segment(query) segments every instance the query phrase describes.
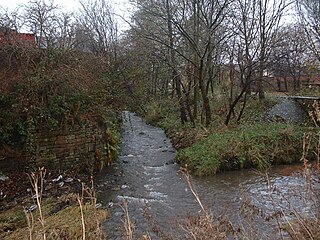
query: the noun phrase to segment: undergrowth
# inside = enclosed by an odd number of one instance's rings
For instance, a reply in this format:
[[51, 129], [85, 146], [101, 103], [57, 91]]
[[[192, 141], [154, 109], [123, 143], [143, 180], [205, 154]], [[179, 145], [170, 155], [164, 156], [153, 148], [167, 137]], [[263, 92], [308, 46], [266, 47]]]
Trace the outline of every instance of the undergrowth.
[[0, 56], [2, 60], [0, 64], [0, 72], [4, 77], [0, 77], [3, 84], [0, 87], [0, 123], [2, 127], [0, 129], [0, 146], [3, 144], [10, 145], [23, 144], [27, 142], [28, 138], [37, 131], [45, 129], [48, 130], [61, 130], [70, 128], [84, 124], [89, 121], [107, 108], [109, 112], [117, 112], [123, 102], [122, 92], [116, 77], [112, 74], [112, 70], [102, 58], [89, 54], [70, 50], [48, 49], [27, 49], [16, 47], [6, 47], [4, 46], [0, 48]]

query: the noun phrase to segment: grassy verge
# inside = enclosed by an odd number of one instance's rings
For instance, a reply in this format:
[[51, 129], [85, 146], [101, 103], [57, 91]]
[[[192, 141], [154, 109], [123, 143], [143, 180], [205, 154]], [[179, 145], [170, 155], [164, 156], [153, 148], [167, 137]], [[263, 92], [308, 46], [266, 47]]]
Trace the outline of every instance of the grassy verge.
[[189, 169], [196, 175], [210, 175], [225, 170], [237, 169], [255, 167], [260, 169], [269, 167], [275, 164], [281, 164], [297, 162], [301, 157], [303, 138], [303, 134], [311, 129], [308, 127], [292, 123], [264, 121], [262, 117], [266, 110], [276, 103], [272, 99], [264, 102], [260, 102], [256, 100], [250, 100], [240, 123], [231, 125], [227, 127], [223, 125], [223, 115], [216, 114], [214, 122], [208, 129], [199, 124], [194, 128], [187, 124], [183, 125], [179, 122], [178, 111], [173, 108], [168, 108], [166, 103], [151, 106], [146, 117], [146, 120], [164, 129], [169, 137], [173, 140], [173, 144], [178, 151], [177, 161], [183, 166], [187, 165]]
[[[58, 203], [56, 199], [50, 198], [43, 201], [42, 209], [45, 221], [45, 232], [48, 239], [82, 239], [82, 226], [81, 213], [79, 205], [74, 204], [63, 209], [61, 211], [55, 212]], [[34, 239], [43, 239], [42, 231], [42, 226], [39, 220], [39, 213], [37, 209], [33, 214], [33, 222], [29, 227], [25, 213], [21, 206], [17, 206], [15, 207], [0, 213], [0, 239], [29, 239], [30, 235]], [[107, 216], [107, 212], [102, 209], [96, 209], [94, 205], [90, 204], [85, 204], [83, 207], [83, 211], [86, 233], [86, 239], [102, 239], [101, 236], [100, 223], [104, 221]], [[68, 201], [72, 201], [71, 198], [75, 198], [75, 196], [70, 195], [65, 197]]]
[[214, 133], [190, 146], [179, 151], [178, 158], [180, 164], [186, 165], [193, 170], [196, 175], [209, 175], [222, 170], [235, 169], [250, 167], [256, 167], [260, 169], [267, 168], [272, 164], [291, 163], [299, 159], [301, 155], [302, 138], [305, 128], [298, 126], [281, 123], [256, 123], [256, 124], [245, 126], [240, 126], [234, 129], [228, 130], [222, 133]]

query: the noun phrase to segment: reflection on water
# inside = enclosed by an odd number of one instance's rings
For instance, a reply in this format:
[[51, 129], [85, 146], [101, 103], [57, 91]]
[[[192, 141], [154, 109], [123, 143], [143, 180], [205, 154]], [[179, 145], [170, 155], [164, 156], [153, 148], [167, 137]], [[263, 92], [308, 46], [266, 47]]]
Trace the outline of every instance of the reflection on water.
[[[117, 164], [113, 166], [113, 170], [108, 169], [98, 177], [99, 200], [106, 204], [111, 201], [115, 203], [122, 203], [125, 198], [128, 202], [130, 215], [135, 224], [136, 237], [147, 233], [155, 239], [144, 215], [146, 206], [148, 206], [151, 213], [159, 226], [169, 231], [176, 231], [177, 226], [174, 226], [173, 221], [185, 216], [189, 213], [197, 213], [200, 209], [183, 176], [177, 173], [179, 166], [174, 164], [175, 152], [170, 142], [161, 129], [147, 125], [142, 119], [132, 113], [125, 112], [123, 116], [124, 121], [123, 125], [121, 155]], [[300, 170], [300, 166], [279, 166], [270, 171], [268, 179], [265, 175], [252, 170], [234, 171], [227, 172], [208, 177], [193, 177], [193, 184], [203, 202], [216, 216], [221, 215], [227, 216], [236, 224], [244, 220], [240, 210], [245, 202], [252, 207], [256, 207], [262, 212], [261, 216], [265, 217], [281, 209], [289, 216], [291, 212], [297, 209], [307, 212], [312, 211], [309, 202], [310, 196], [301, 197], [296, 193], [303, 189], [307, 188], [305, 181], [300, 175], [294, 173]], [[121, 221], [123, 213], [121, 208], [116, 204], [110, 209], [112, 217], [103, 225], [110, 239], [122, 239]], [[272, 232], [272, 224], [269, 228], [262, 222], [257, 221], [259, 230], [267, 236]], [[127, 187], [122, 188], [123, 184]]]

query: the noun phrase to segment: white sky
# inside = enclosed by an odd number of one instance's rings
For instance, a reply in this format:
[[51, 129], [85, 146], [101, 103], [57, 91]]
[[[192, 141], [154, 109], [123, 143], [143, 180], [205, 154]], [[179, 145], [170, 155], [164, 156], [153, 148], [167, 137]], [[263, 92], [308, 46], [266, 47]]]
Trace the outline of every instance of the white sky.
[[[130, 3], [129, 5], [129, 0], [109, 0], [113, 5], [116, 14], [126, 19], [129, 19], [131, 10]], [[79, 0], [54, 0], [54, 4], [60, 6], [63, 11], [70, 12], [75, 11], [78, 9], [79, 5]], [[5, 8], [3, 9], [13, 10], [22, 4], [26, 4], [30, 1], [28, 0], [0, 0], [0, 7]], [[120, 29], [128, 29], [128, 27], [126, 23], [120, 19], [119, 20]]]
[[[76, 9], [79, 5], [79, 0], [54, 0], [54, 3], [64, 8], [68, 11], [72, 11]], [[13, 9], [19, 5], [20, 4], [25, 4], [29, 2], [29, 0], [0, 0], [0, 6], [4, 7], [5, 8]], [[109, 0], [113, 3], [116, 10], [117, 11], [122, 12], [126, 12], [129, 5], [128, 0]]]
[[[0, 6], [4, 7], [5, 8], [9, 8], [7, 9], [12, 10], [14, 9], [20, 4], [26, 4], [30, 1], [28, 0], [0, 0]], [[68, 10], [68, 11], [72, 11], [74, 7], [76, 10], [78, 3], [78, 1], [76, 0], [54, 0], [54, 3]]]

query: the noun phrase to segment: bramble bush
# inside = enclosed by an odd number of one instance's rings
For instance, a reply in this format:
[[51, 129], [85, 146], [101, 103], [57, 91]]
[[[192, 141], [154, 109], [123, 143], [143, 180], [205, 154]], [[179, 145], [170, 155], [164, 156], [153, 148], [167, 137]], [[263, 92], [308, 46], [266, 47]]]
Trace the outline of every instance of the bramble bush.
[[112, 71], [107, 61], [92, 54], [69, 50], [51, 49], [20, 48], [13, 46], [5, 46], [0, 48], [0, 73], [2, 77], [2, 87], [0, 87], [0, 126], [0, 144], [11, 144], [24, 143], [32, 131], [33, 132], [42, 129], [50, 130], [55, 129], [61, 129], [82, 124], [85, 120], [89, 119], [91, 114], [95, 114], [114, 98], [109, 92], [114, 93], [115, 89], [119, 90], [119, 86], [116, 84], [117, 80], [110, 77]]

